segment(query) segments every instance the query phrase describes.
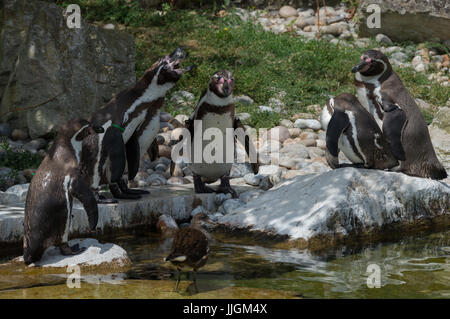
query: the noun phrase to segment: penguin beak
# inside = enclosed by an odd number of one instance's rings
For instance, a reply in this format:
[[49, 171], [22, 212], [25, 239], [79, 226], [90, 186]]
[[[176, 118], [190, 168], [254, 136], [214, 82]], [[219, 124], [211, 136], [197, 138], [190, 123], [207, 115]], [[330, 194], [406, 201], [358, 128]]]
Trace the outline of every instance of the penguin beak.
[[179, 46], [171, 53], [169, 57], [170, 61], [181, 60], [182, 60], [188, 57], [190, 53], [184, 52], [184, 48], [181, 46]]
[[351, 69], [351, 72], [354, 73], [358, 72], [363, 69], [367, 66], [368, 66], [368, 63], [365, 61], [363, 60], [361, 61]]

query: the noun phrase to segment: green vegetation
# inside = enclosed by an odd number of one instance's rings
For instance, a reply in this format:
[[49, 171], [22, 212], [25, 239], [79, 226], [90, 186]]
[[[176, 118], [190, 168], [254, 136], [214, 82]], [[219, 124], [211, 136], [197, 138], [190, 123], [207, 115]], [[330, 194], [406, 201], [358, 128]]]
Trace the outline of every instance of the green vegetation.
[[3, 189], [7, 181], [8, 180], [16, 178], [19, 171], [26, 169], [33, 168], [31, 169], [37, 168], [40, 164], [43, 158], [40, 154], [34, 154], [24, 151], [17, 151], [11, 148], [3, 138], [0, 144], [0, 152], [5, 153], [1, 155], [0, 162], [0, 167], [8, 167], [13, 170], [7, 175], [0, 178], [0, 189]]
[[[308, 42], [292, 34], [277, 35], [263, 31], [261, 27], [242, 22], [237, 16], [230, 14], [224, 17], [218, 17], [213, 7], [202, 11], [174, 10], [167, 4], [159, 11], [141, 9], [136, 2], [128, 2], [124, 0], [69, 0], [71, 1], [56, 1], [63, 6], [69, 3], [78, 3], [82, 10], [83, 17], [93, 23], [106, 23], [113, 22], [134, 35], [136, 42], [136, 70], [138, 78], [159, 57], [167, 54], [179, 45], [185, 46], [192, 56], [184, 64], [193, 64], [197, 66], [194, 72], [183, 77], [174, 90], [184, 90], [194, 93], [198, 99], [205, 87], [211, 74], [220, 69], [226, 68], [234, 72], [236, 83], [235, 95], [244, 94], [254, 99], [257, 105], [268, 105], [268, 100], [282, 91], [287, 92], [282, 100], [286, 105], [285, 112], [289, 115], [299, 112], [307, 112], [306, 106], [313, 104], [323, 104], [328, 97], [344, 92], [354, 92], [353, 79], [350, 69], [358, 61], [361, 54], [366, 48], [353, 48], [334, 45], [324, 40]], [[396, 69], [400, 76], [413, 95], [435, 105], [444, 105], [450, 96], [449, 89], [427, 79], [426, 75], [417, 73], [411, 69]], [[252, 114], [251, 125], [259, 127], [276, 125], [280, 115], [258, 113], [255, 106], [246, 106], [238, 105], [238, 112], [247, 112]], [[190, 107], [181, 108], [169, 104], [166, 109], [173, 113], [190, 113]], [[368, 48], [378, 46], [373, 41]], [[426, 119], [431, 120], [431, 112]]]

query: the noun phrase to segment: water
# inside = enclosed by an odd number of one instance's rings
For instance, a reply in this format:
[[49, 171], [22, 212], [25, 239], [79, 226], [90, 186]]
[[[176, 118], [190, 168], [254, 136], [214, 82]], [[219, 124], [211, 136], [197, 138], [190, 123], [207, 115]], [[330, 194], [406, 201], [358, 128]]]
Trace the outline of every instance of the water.
[[[129, 270], [123, 273], [98, 275], [94, 273], [83, 276], [81, 289], [67, 289], [65, 275], [43, 274], [21, 274], [22, 270], [0, 271], [0, 298], [54, 297], [59, 298], [182, 298], [190, 297], [199, 298], [334, 298], [450, 298], [450, 231], [431, 234], [424, 234], [394, 242], [379, 244], [359, 249], [343, 248], [323, 255], [313, 255], [309, 252], [293, 249], [288, 250], [242, 244], [218, 243], [211, 244], [211, 254], [207, 265], [199, 271], [197, 278], [200, 293], [193, 292], [189, 274], [183, 274], [180, 293], [174, 292], [175, 274], [173, 267], [161, 261], [167, 254], [171, 244], [170, 240], [162, 241], [156, 233], [145, 233], [138, 236], [127, 234], [115, 238], [114, 242], [126, 249], [133, 264]], [[379, 265], [381, 284], [380, 288], [368, 288], [366, 269], [371, 264]], [[2, 262], [9, 260], [13, 256], [5, 256]]]

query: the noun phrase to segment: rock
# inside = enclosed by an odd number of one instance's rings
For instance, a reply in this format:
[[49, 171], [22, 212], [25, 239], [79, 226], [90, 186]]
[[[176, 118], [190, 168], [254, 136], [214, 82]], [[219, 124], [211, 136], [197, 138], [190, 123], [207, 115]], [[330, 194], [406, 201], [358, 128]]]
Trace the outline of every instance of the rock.
[[289, 131], [286, 127], [282, 126], [278, 126], [269, 130], [267, 137], [268, 140], [276, 140], [282, 143], [290, 137], [290, 135]]
[[172, 176], [174, 177], [170, 177], [167, 181], [167, 184], [172, 185], [180, 185], [189, 184], [192, 182], [188, 179], [183, 177], [176, 176]]
[[195, 100], [195, 96], [191, 93], [186, 91], [177, 91], [173, 93], [169, 101], [170, 102], [174, 104], [180, 105], [184, 105], [188, 103], [185, 102], [190, 102], [194, 100]]
[[405, 53], [401, 52], [395, 52], [390, 56], [390, 60], [391, 59], [395, 60], [401, 63], [403, 63], [407, 62], [408, 58], [408, 57]]
[[26, 199], [30, 183], [25, 183], [23, 184], [18, 184], [11, 187], [7, 189], [5, 193], [9, 193], [10, 194], [15, 195], [18, 197], [19, 201], [24, 202]]
[[387, 36], [381, 33], [376, 35], [376, 41], [381, 44], [388, 45], [393, 45], [393, 43], [391, 39]]
[[173, 237], [178, 229], [179, 229], [177, 224], [175, 220], [174, 220], [172, 216], [166, 214], [162, 214], [158, 219], [156, 226], [157, 231], [161, 234], [163, 238]]
[[404, 174], [377, 170], [342, 168], [321, 174], [298, 176], [286, 181], [239, 207], [228, 212], [229, 213], [217, 221], [222, 225], [235, 231], [260, 232], [265, 233], [269, 236], [283, 236], [287, 239], [296, 240], [299, 246], [305, 248], [314, 240], [314, 248], [321, 248], [335, 244], [349, 236], [365, 235], [362, 238], [374, 241], [380, 240], [383, 236], [401, 235], [403, 229], [407, 235], [415, 227], [422, 229], [427, 226], [432, 226], [450, 216], [450, 187], [438, 181], [408, 176]]
[[312, 147], [316, 146], [316, 140], [314, 139], [303, 139], [299, 141], [301, 142], [300, 143], [305, 146], [308, 147]]
[[279, 113], [285, 106], [285, 104], [280, 100], [276, 98], [270, 98], [268, 102], [269, 105], [275, 112]]
[[29, 137], [28, 132], [24, 129], [17, 129], [17, 128], [12, 131], [11, 136], [12, 140], [16, 141], [19, 140], [25, 140]]
[[244, 178], [245, 183], [246, 183], [253, 186], [258, 186], [261, 180], [264, 176], [259, 174], [256, 175], [252, 173], [249, 173], [245, 175]]
[[159, 156], [170, 158], [171, 158], [171, 148], [169, 146], [165, 145], [158, 145]]
[[154, 170], [157, 172], [161, 172], [161, 173], [166, 171], [167, 170], [167, 166], [164, 164], [161, 163], [157, 164], [154, 168]]
[[161, 112], [160, 115], [160, 121], [163, 122], [170, 122], [168, 121], [172, 120], [172, 115], [169, 113], [165, 112]]
[[176, 120], [182, 124], [184, 125], [186, 120], [190, 119], [189, 118], [187, 115], [183, 114], [179, 114], [175, 116], [175, 120]]
[[[320, 26], [320, 33], [325, 34], [329, 34], [333, 35], [338, 36], [348, 29], [348, 25], [346, 23], [338, 22], [340, 23], [335, 23], [333, 24]], [[316, 25], [312, 25], [304, 27], [304, 31], [309, 32], [317, 32], [318, 29]]]
[[125, 250], [117, 245], [110, 243], [101, 244], [96, 239], [88, 238], [84, 238], [82, 239], [73, 239], [68, 242], [70, 246], [78, 244], [82, 248], [86, 248], [86, 250], [78, 255], [68, 256], [61, 255], [59, 248], [52, 246], [45, 251], [40, 261], [30, 265], [31, 266], [39, 267], [66, 268], [69, 266], [77, 265], [81, 267], [93, 267], [116, 268], [121, 268], [129, 266], [131, 262]]
[[276, 25], [272, 25], [271, 30], [273, 33], [278, 34], [282, 33], [287, 32], [286, 26], [283, 24], [274, 24]]
[[302, 129], [307, 128], [314, 129], [312, 130], [317, 130], [321, 129], [321, 125], [319, 121], [312, 119], [297, 119], [294, 124], [294, 127]]
[[223, 204], [223, 202], [227, 200], [232, 198], [232, 195], [229, 193], [225, 194], [224, 193], [220, 193], [216, 194], [214, 201], [217, 207]]
[[284, 157], [304, 159], [309, 158], [309, 153], [307, 149], [308, 148], [301, 144], [289, 144], [282, 147], [279, 152], [280, 156]]
[[312, 160], [313, 159], [317, 157], [321, 157], [325, 156], [325, 151], [317, 147], [308, 147], [309, 156]]
[[260, 106], [258, 106], [258, 107], [261, 113], [262, 112], [274, 112], [274, 111], [271, 107], [262, 105]]
[[273, 186], [273, 184], [271, 182], [270, 176], [264, 176], [261, 180], [259, 184], [259, 188], [262, 190], [266, 191], [272, 188]]
[[0, 178], [4, 178], [10, 176], [12, 172], [12, 169], [8, 167], [0, 167]]
[[296, 9], [290, 6], [284, 5], [286, 6], [282, 6], [279, 11], [279, 15], [283, 18], [293, 17], [298, 15], [298, 13]]
[[233, 163], [232, 167], [230, 171], [230, 178], [237, 178], [244, 177], [246, 174], [251, 173], [252, 173], [252, 169], [249, 163]]
[[281, 126], [285, 127], [289, 129], [289, 128], [293, 128], [294, 123], [291, 121], [287, 119], [283, 119], [279, 121], [280, 126]]
[[435, 115], [433, 121], [429, 127], [429, 131], [434, 148], [439, 159], [446, 170], [450, 175], [450, 107], [441, 107]]
[[[408, 1], [390, 0], [360, 0], [358, 8], [359, 26], [359, 36], [374, 36], [379, 33], [383, 33], [393, 40], [399, 42], [413, 41], [414, 42], [424, 42], [433, 38], [437, 38], [444, 41], [449, 39], [449, 31], [448, 22], [450, 18], [450, 12], [443, 2], [432, 0], [412, 0]], [[367, 24], [367, 19], [374, 12], [367, 12], [367, 7], [372, 4], [378, 4], [381, 9], [380, 13], [381, 19], [380, 28], [370, 28]]]
[[310, 113], [297, 113], [293, 115], [292, 118], [294, 121], [298, 119], [314, 119], [314, 115]]
[[241, 121], [245, 121], [250, 119], [251, 117], [252, 116], [248, 113], [238, 113], [237, 116], [237, 118], [241, 120]]
[[266, 176], [275, 175], [281, 175], [282, 171], [280, 167], [276, 165], [261, 165], [259, 168], [258, 175]]
[[232, 211], [234, 211], [245, 204], [242, 200], [238, 199], [229, 199], [225, 201], [224, 201], [222, 205], [222, 210], [224, 214], [225, 215]]
[[240, 103], [244, 105], [250, 105], [254, 104], [254, 100], [252, 99], [248, 96], [245, 95], [242, 95], [234, 97], [234, 102], [236, 103]]
[[149, 185], [154, 186], [159, 186], [167, 184], [167, 180], [165, 177], [158, 173], [154, 173], [149, 176], [146, 181]]
[[302, 29], [309, 24], [307, 22], [305, 18], [306, 17], [299, 17], [295, 20], [294, 25], [295, 25], [300, 28]]
[[326, 149], [326, 142], [324, 140], [320, 139], [319, 139], [317, 140], [316, 141], [316, 146], [321, 149], [324, 150]]
[[292, 139], [293, 138], [298, 137], [300, 135], [301, 131], [299, 128], [289, 128], [289, 132]]
[[431, 105], [425, 101], [419, 98], [416, 98], [415, 100], [420, 109], [430, 110], [431, 109]]
[[318, 135], [316, 133], [304, 131], [305, 132], [301, 132], [299, 136], [302, 140], [310, 139], [314, 140], [318, 139]]
[[194, 217], [194, 216], [201, 213], [204, 214], [208, 215], [210, 213], [202, 206], [200, 205], [198, 206], [194, 209], [192, 211], [190, 215], [192, 216], [190, 217]]
[[33, 140], [25, 144], [23, 147], [26, 151], [33, 153], [36, 153], [39, 149], [43, 149], [47, 144], [47, 142], [46, 140], [42, 138], [38, 138], [38, 139]]
[[9, 137], [11, 136], [12, 130], [8, 123], [0, 123], [0, 136], [4, 136]]
[[[0, 95], [2, 99], [0, 107], [1, 121], [8, 121], [12, 128], [28, 128], [32, 139], [57, 130], [61, 124], [73, 118], [89, 118], [92, 113], [111, 99], [113, 95], [135, 83], [135, 52], [134, 39], [130, 34], [116, 30], [108, 30], [86, 23], [82, 16], [80, 28], [68, 29], [66, 22], [67, 18], [64, 8], [45, 1], [12, 0], [4, 2], [3, 11], [4, 17], [0, 52], [2, 52], [0, 64]], [[30, 81], [31, 77], [40, 81]]]

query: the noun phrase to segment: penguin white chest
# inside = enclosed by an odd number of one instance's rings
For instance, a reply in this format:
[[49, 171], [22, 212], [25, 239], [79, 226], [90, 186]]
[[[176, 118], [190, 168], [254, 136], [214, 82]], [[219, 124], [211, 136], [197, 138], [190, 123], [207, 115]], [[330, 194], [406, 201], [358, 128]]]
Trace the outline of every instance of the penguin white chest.
[[[226, 158], [227, 152], [234, 152], [234, 142], [233, 145], [233, 149], [226, 149], [226, 136], [227, 128], [233, 128], [233, 120], [229, 111], [223, 114], [211, 113], [205, 114], [202, 119], [202, 131], [200, 132], [194, 131], [194, 138], [192, 152], [194, 162], [192, 166], [192, 171], [196, 174], [201, 176], [203, 181], [212, 182], [223, 176], [228, 174], [231, 169], [232, 163], [227, 163]], [[196, 163], [195, 152], [201, 149], [202, 155], [202, 161]], [[200, 148], [194, 144], [202, 140], [202, 148]], [[201, 135], [201, 139], [199, 137], [199, 132]]]
[[160, 110], [157, 111], [157, 112], [142, 131], [142, 133], [139, 137], [140, 155], [142, 157], [144, 153], [148, 150], [151, 144], [157, 135], [160, 128]]

